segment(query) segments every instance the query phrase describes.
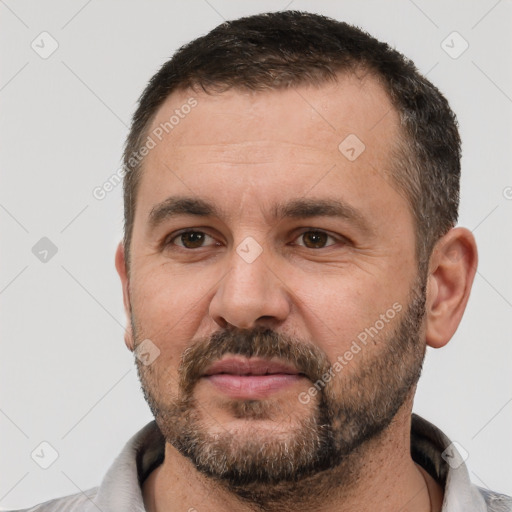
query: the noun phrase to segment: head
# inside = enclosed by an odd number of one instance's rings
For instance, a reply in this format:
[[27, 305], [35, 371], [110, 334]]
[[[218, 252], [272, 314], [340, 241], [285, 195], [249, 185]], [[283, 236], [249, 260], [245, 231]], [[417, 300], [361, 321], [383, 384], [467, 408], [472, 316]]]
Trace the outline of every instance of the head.
[[[339, 465], [387, 429], [400, 410], [410, 408], [426, 345], [443, 346], [456, 330], [466, 304], [476, 264], [476, 249], [470, 232], [454, 226], [457, 219], [460, 160], [460, 143], [455, 118], [445, 98], [404, 56], [355, 27], [317, 15], [294, 12], [279, 12], [227, 22], [182, 48], [153, 77], [140, 99], [125, 149], [125, 235], [116, 255], [129, 321], [125, 342], [132, 350], [142, 347], [159, 356], [136, 360], [144, 394], [167, 441], [201, 471], [238, 489], [300, 479]], [[268, 370], [275, 378], [260, 376]]]

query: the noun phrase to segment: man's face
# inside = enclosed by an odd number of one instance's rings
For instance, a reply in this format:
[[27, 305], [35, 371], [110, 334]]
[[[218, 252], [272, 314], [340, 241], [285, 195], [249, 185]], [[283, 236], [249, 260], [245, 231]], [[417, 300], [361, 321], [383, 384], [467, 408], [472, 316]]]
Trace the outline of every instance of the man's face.
[[[145, 340], [158, 356], [151, 364], [137, 363], [146, 398], [166, 439], [208, 474], [241, 484], [257, 481], [277, 481], [328, 468], [386, 427], [412, 390], [420, 371], [425, 346], [421, 325], [424, 295], [417, 271], [413, 217], [406, 201], [391, 181], [391, 151], [398, 134], [398, 115], [375, 80], [341, 76], [338, 84], [254, 93], [233, 91], [213, 95], [188, 91], [172, 94], [158, 112], [150, 130], [162, 138], [145, 158], [133, 229], [129, 291], [132, 331], [136, 347]], [[153, 131], [178, 113], [168, 134]], [[192, 108], [182, 108], [192, 96], [198, 103]]]

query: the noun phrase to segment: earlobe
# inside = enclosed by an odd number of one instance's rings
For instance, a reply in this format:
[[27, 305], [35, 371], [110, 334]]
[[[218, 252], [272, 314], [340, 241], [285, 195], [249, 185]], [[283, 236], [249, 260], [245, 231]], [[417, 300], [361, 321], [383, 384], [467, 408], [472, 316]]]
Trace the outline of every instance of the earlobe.
[[475, 239], [469, 230], [459, 227], [452, 229], [437, 242], [431, 257], [427, 288], [426, 317], [426, 340], [428, 345], [434, 348], [439, 348], [447, 344], [455, 332], [461, 320], [468, 301], [477, 266], [477, 251]]
[[131, 306], [129, 292], [129, 280], [126, 263], [124, 247], [122, 242], [120, 242], [116, 251], [115, 260], [115, 266], [121, 280], [124, 307], [127, 318], [127, 323], [124, 336], [126, 346], [130, 351], [134, 351], [134, 343], [131, 320]]

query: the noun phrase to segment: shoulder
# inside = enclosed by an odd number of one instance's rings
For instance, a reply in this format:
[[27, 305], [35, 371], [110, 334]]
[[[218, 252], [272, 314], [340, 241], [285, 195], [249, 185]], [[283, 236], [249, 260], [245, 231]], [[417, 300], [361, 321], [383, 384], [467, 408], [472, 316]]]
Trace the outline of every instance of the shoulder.
[[84, 512], [88, 510], [92, 502], [91, 500], [96, 496], [99, 487], [96, 487], [91, 489], [75, 494], [53, 499], [39, 504], [27, 509], [18, 510], [9, 512]]
[[502, 494], [497, 493], [480, 487], [476, 487], [484, 499], [487, 506], [488, 512], [512, 512], [512, 497]]

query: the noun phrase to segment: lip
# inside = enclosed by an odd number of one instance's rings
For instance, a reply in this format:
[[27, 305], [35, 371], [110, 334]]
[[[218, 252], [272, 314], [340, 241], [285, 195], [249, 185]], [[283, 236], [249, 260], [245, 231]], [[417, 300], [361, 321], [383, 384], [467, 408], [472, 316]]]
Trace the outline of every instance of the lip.
[[226, 374], [242, 376], [258, 376], [278, 374], [299, 375], [300, 373], [294, 366], [278, 361], [273, 361], [268, 359], [253, 357], [254, 358], [236, 357], [231, 356], [214, 363], [208, 367], [204, 373], [204, 376], [208, 376], [220, 374]]
[[204, 371], [203, 378], [223, 394], [227, 395], [232, 398], [243, 399], [261, 399], [284, 389], [305, 378], [294, 366], [282, 362], [259, 358], [250, 358], [231, 356], [214, 363]]

